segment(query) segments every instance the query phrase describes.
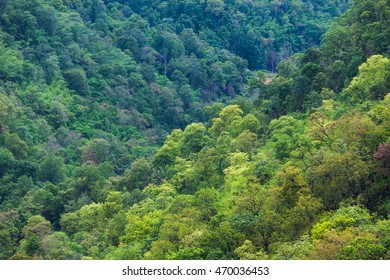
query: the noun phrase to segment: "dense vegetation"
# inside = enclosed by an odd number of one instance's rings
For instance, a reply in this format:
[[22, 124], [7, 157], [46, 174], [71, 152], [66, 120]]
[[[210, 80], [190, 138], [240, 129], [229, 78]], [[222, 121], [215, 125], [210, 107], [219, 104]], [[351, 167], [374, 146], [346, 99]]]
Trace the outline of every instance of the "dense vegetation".
[[[390, 259], [390, 178], [390, 2], [386, 0], [355, 0], [351, 8], [335, 21], [322, 38], [320, 47], [315, 48], [332, 18], [339, 15], [349, 7], [350, 1], [189, 1], [146, 1], [58, 0], [0, 1], [0, 259], [334, 259]], [[260, 70], [278, 71], [272, 78], [263, 72], [250, 72]]]

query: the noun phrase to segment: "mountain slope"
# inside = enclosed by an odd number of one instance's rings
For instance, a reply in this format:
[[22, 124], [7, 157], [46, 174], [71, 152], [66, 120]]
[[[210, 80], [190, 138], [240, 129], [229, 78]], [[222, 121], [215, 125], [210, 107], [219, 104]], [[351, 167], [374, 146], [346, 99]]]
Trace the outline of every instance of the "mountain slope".
[[[383, 259], [389, 259], [389, 136], [389, 96], [388, 21], [389, 1], [359, 1], [333, 24], [322, 40], [321, 46], [287, 58], [284, 42], [298, 47], [305, 38], [304, 48], [319, 41], [319, 29], [310, 27], [320, 18], [338, 14], [348, 2], [309, 1], [201, 1], [1, 1], [0, 92], [0, 215], [1, 258], [28, 259]], [[253, 69], [279, 70], [265, 83], [264, 72], [249, 77], [248, 66]], [[296, 24], [288, 30], [276, 31], [283, 19]], [[247, 88], [255, 102], [235, 97]], [[210, 101], [232, 99], [228, 107]], [[307, 23], [293, 21], [307, 15]], [[261, 41], [249, 41], [251, 35]], [[309, 30], [316, 30], [310, 38]]]

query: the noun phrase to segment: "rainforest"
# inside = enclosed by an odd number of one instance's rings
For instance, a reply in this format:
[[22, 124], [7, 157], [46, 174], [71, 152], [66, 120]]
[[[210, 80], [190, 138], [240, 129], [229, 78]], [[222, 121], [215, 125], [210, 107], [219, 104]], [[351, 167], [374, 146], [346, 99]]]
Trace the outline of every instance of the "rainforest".
[[0, 0], [0, 259], [21, 260], [188, 260], [262, 260], [390, 259], [390, 0], [148, 0]]

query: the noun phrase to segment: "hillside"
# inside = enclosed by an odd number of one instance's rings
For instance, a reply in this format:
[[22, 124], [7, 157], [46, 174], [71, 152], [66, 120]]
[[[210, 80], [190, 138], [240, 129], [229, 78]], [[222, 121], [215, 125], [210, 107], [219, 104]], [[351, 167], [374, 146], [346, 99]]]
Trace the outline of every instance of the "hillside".
[[[348, 11], [350, 1], [220, 1], [4, 1], [0, 3], [1, 42], [0, 49], [0, 259], [389, 259], [389, 157], [390, 122], [389, 1], [356, 0]], [[270, 75], [260, 71], [252, 75], [251, 70], [276, 70], [277, 74]], [[344, 12], [323, 36], [332, 19]]]

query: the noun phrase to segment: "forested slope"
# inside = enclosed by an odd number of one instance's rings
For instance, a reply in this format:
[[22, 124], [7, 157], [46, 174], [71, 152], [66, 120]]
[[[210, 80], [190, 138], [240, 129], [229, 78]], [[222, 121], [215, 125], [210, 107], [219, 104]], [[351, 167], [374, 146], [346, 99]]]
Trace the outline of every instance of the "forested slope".
[[[141, 1], [62, 1], [24, 0], [10, 1], [4, 0], [0, 5], [1, 40], [0, 65], [1, 91], [10, 99], [9, 110], [16, 106], [19, 122], [7, 123], [9, 130], [19, 135], [29, 146], [46, 143], [49, 136], [58, 142], [65, 134], [75, 136], [66, 143], [56, 143], [67, 152], [60, 155], [70, 162], [78, 164], [80, 153], [75, 153], [74, 146], [82, 146], [87, 139], [100, 138], [109, 140], [115, 160], [111, 162], [117, 172], [121, 172], [137, 157], [148, 154], [164, 142], [164, 138], [173, 128], [182, 127], [194, 121], [205, 121], [207, 117], [203, 109], [204, 102], [218, 99], [223, 100], [244, 93], [249, 75], [248, 66], [252, 69], [272, 69], [267, 66], [268, 57], [273, 56], [273, 66], [282, 58], [281, 40], [284, 44], [300, 46], [289, 49], [285, 56], [319, 42], [320, 37], [332, 19], [347, 8], [349, 1], [338, 1], [314, 6], [305, 1], [279, 3], [244, 1], [178, 1]], [[287, 11], [300, 19], [289, 25], [291, 30], [287, 31], [280, 23], [281, 11]], [[240, 50], [230, 44], [248, 40], [242, 36], [253, 36], [257, 42], [240, 43], [249, 48], [260, 47], [255, 50]], [[38, 130], [44, 132], [39, 137], [34, 134]], [[259, 29], [266, 24], [272, 25], [264, 30]], [[228, 33], [221, 32], [218, 28], [224, 28]], [[281, 34], [290, 33], [288, 38]], [[113, 148], [113, 142], [119, 143]]]
[[[321, 46], [289, 57], [294, 53], [316, 44], [333, 16], [337, 16], [348, 7], [349, 1], [113, 1], [36, 1], [0, 1], [1, 42], [0, 52], [0, 258], [29, 259], [388, 259], [390, 246], [388, 238], [390, 231], [389, 215], [390, 122], [389, 1], [354, 1], [352, 8], [334, 22], [322, 39]], [[270, 83], [263, 72], [250, 76], [250, 70], [278, 70]], [[246, 86], [250, 99], [236, 98], [226, 107], [220, 103], [246, 93]]]

